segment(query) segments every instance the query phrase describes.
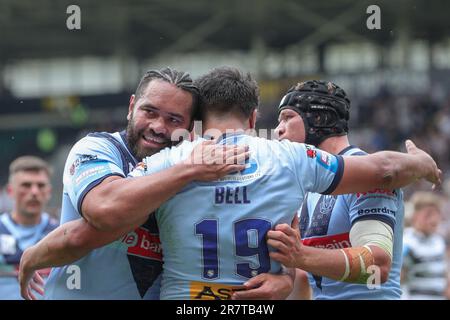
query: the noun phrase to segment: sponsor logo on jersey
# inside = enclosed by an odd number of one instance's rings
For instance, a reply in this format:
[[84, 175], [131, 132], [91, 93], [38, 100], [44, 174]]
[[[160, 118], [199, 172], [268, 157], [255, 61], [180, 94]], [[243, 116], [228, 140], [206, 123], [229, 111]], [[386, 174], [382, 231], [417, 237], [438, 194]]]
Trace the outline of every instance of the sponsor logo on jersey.
[[82, 164], [87, 162], [96, 160], [98, 159], [97, 155], [94, 155], [82, 154], [73, 162], [69, 169], [69, 174], [74, 176], [76, 168], [80, 166]]
[[330, 154], [322, 150], [318, 151], [315, 152], [317, 152], [316, 156], [316, 160], [318, 164], [326, 169], [335, 173], [336, 173], [338, 166], [337, 158], [336, 158]]
[[387, 214], [395, 216], [396, 215], [396, 211], [394, 210], [392, 210], [386, 207], [382, 207], [384, 208], [369, 208], [359, 209], [358, 211], [358, 215], [375, 214], [379, 214], [384, 213], [382, 214]]
[[250, 159], [246, 160], [246, 165], [244, 170], [231, 174], [227, 175], [220, 179], [218, 180], [221, 181], [237, 181], [239, 182], [252, 180], [257, 178], [261, 176], [261, 173], [257, 170], [259, 169], [259, 165], [256, 159]]
[[374, 189], [366, 192], [362, 192], [356, 193], [357, 198], [359, 198], [362, 196], [379, 194], [377, 195], [383, 195], [391, 197], [395, 197], [396, 195], [395, 190], [381, 189]]
[[316, 158], [317, 153], [316, 150], [312, 149], [310, 146], [306, 145], [306, 151], [307, 157], [312, 158], [312, 159]]
[[160, 240], [159, 235], [150, 233], [148, 230], [142, 227], [140, 227], [133, 231], [129, 233], [122, 238], [123, 243], [128, 246], [127, 253], [133, 255], [145, 258], [157, 260], [162, 262], [162, 249]]
[[318, 237], [305, 239], [301, 240], [304, 245], [318, 248], [331, 249], [340, 249], [344, 248], [351, 247], [351, 244], [349, 238], [349, 233], [343, 233], [341, 234], [324, 236], [322, 237]]
[[228, 285], [224, 284], [207, 282], [191, 281], [190, 284], [190, 300], [230, 300], [233, 293], [237, 291], [245, 290], [245, 286], [233, 285]]
[[98, 165], [93, 166], [85, 168], [86, 169], [81, 172], [79, 172], [77, 176], [74, 176], [74, 182], [75, 186], [78, 186], [87, 180], [91, 181], [92, 178], [97, 177], [99, 178], [103, 176], [108, 173], [109, 173], [109, 169], [108, 162], [106, 161], [102, 161], [97, 163]]
[[330, 165], [330, 158], [327, 153], [323, 152], [321, 152], [320, 156], [319, 161], [327, 167], [331, 166]]
[[319, 205], [319, 209], [321, 214], [330, 214], [334, 207], [337, 197], [333, 195], [325, 195]]

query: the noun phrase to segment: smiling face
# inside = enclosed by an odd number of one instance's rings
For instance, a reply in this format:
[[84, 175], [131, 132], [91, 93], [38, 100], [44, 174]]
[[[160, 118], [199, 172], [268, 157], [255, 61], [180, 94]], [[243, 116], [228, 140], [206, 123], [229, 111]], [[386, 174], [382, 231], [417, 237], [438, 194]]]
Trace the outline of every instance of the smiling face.
[[172, 132], [177, 129], [189, 129], [191, 121], [193, 98], [191, 93], [163, 80], [157, 79], [150, 81], [140, 97], [131, 96], [128, 116], [127, 137], [128, 143], [133, 153], [139, 160], [145, 157], [156, 153], [162, 149], [172, 145], [171, 136]]
[[287, 139], [293, 142], [305, 143], [305, 129], [303, 120], [300, 115], [296, 112], [290, 109], [285, 109], [280, 112], [279, 119], [278, 118], [279, 123], [275, 130], [279, 137], [279, 140]]

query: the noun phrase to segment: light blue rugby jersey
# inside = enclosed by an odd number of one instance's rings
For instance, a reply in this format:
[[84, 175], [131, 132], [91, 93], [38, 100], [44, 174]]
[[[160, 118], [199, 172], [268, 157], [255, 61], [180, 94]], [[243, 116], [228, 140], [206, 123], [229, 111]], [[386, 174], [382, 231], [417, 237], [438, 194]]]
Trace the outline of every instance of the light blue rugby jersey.
[[[315, 193], [308, 193], [300, 211], [300, 229], [304, 244], [321, 248], [336, 249], [350, 247], [349, 233], [352, 226], [355, 222], [368, 219], [373, 220], [379, 220], [391, 226], [394, 232], [393, 260], [388, 280], [378, 288], [369, 289], [368, 285], [346, 283], [333, 280], [325, 277], [321, 277], [308, 274], [309, 281], [313, 291], [313, 299], [400, 299], [401, 294], [400, 283], [400, 274], [402, 261], [403, 221], [404, 217], [403, 194], [401, 190], [385, 190], [377, 189], [369, 192], [341, 195], [323, 195]], [[365, 155], [363, 151], [356, 147], [350, 146], [342, 151], [339, 155]]]
[[[40, 222], [36, 225], [30, 226], [21, 225], [14, 222], [9, 213], [3, 213], [0, 217], [0, 300], [6, 299], [9, 300], [21, 300], [20, 289], [17, 276], [21, 257], [24, 251], [29, 247], [34, 245], [58, 226], [58, 223], [46, 213], [42, 214]], [[39, 294], [34, 294], [39, 297]]]
[[[229, 294], [217, 284], [240, 285], [252, 277], [262, 273], [279, 273], [282, 269], [280, 264], [270, 260], [265, 237], [268, 230], [281, 223], [291, 223], [307, 191], [331, 193], [339, 182], [343, 171], [343, 162], [341, 156], [335, 156], [306, 145], [287, 141], [273, 141], [241, 134], [223, 135], [219, 143], [226, 144], [245, 144], [249, 146], [251, 154], [246, 169], [241, 172], [229, 175], [219, 181], [211, 183], [194, 182], [190, 184], [160, 207], [156, 215], [164, 254], [163, 276], [161, 292], [161, 299], [194, 299], [210, 297], [217, 298], [229, 298]], [[187, 158], [195, 145], [203, 141], [199, 139], [194, 142], [184, 142], [176, 148], [166, 149], [151, 157], [144, 159], [144, 165], [131, 173], [132, 177], [154, 173], [169, 167]]]
[[[160, 275], [162, 268], [161, 250], [155, 216], [151, 215], [148, 221], [142, 226], [118, 240], [104, 247], [94, 250], [86, 256], [71, 265], [58, 268], [53, 268], [45, 288], [45, 299], [159, 299]], [[87, 192], [99, 184], [106, 178], [113, 175], [126, 177], [129, 171], [136, 165], [136, 161], [131, 154], [126, 144], [125, 132], [111, 134], [105, 133], [94, 133], [87, 136], [76, 143], [70, 152], [66, 162], [63, 176], [64, 186], [61, 219], [61, 224], [81, 217], [80, 212], [81, 203]]]

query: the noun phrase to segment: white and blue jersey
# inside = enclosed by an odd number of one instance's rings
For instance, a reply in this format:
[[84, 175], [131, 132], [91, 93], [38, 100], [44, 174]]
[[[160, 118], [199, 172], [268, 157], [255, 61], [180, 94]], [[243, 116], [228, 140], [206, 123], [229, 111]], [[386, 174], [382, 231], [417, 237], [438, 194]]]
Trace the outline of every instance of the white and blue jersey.
[[[94, 250], [86, 256], [71, 265], [52, 269], [50, 276], [45, 289], [45, 299], [159, 299], [160, 274], [162, 269], [162, 255], [155, 217], [151, 215], [148, 221], [140, 227], [114, 242], [101, 248]], [[127, 147], [125, 132], [111, 134], [105, 133], [94, 133], [87, 136], [76, 143], [70, 152], [65, 165], [63, 179], [64, 185], [61, 220], [61, 224], [73, 220], [81, 218], [81, 206], [84, 196], [91, 190], [109, 176], [119, 176], [126, 177], [131, 168], [136, 165], [136, 161]]]
[[21, 299], [19, 284], [17, 279], [19, 263], [22, 255], [25, 250], [38, 242], [58, 226], [58, 223], [46, 213], [42, 214], [40, 222], [36, 225], [30, 226], [21, 225], [14, 222], [9, 213], [5, 213], [0, 216], [0, 299], [15, 300]]
[[448, 279], [446, 247], [445, 239], [441, 235], [437, 234], [426, 235], [411, 227], [406, 229], [403, 238], [404, 242], [403, 255], [403, 271], [405, 274], [404, 289], [402, 299], [413, 300], [439, 300], [446, 299], [445, 293], [448, 283]]
[[[269, 258], [269, 249], [265, 237], [268, 230], [281, 223], [291, 223], [306, 193], [310, 191], [331, 193], [340, 180], [343, 172], [343, 162], [341, 157], [332, 155], [307, 145], [285, 141], [272, 141], [242, 134], [222, 135], [218, 143], [225, 144], [244, 144], [249, 146], [251, 156], [247, 163], [246, 169], [211, 183], [201, 182], [190, 183], [176, 195], [163, 204], [157, 211], [156, 215], [164, 254], [163, 276], [160, 299], [230, 299], [231, 292], [250, 278], [262, 273], [280, 273], [281, 265]], [[167, 168], [187, 158], [195, 145], [204, 140], [200, 139], [193, 142], [185, 141], [178, 147], [166, 149], [155, 155], [144, 160], [144, 164], [130, 174], [134, 176], [148, 175]]]
[[[328, 278], [308, 274], [309, 281], [313, 291], [313, 299], [399, 299], [401, 295], [400, 282], [400, 275], [402, 260], [402, 241], [404, 212], [403, 201], [403, 195], [401, 190], [385, 190], [377, 189], [367, 192], [342, 195], [323, 195], [315, 193], [309, 193], [306, 197], [301, 209], [299, 223], [303, 244], [320, 248], [337, 249], [352, 247], [349, 238], [350, 229], [357, 221], [366, 220], [379, 220], [389, 225], [394, 233], [394, 240], [392, 265], [388, 280], [378, 288], [370, 289], [366, 284], [354, 284], [336, 281]], [[362, 155], [367, 154], [354, 146], [350, 146], [342, 151], [339, 155]]]

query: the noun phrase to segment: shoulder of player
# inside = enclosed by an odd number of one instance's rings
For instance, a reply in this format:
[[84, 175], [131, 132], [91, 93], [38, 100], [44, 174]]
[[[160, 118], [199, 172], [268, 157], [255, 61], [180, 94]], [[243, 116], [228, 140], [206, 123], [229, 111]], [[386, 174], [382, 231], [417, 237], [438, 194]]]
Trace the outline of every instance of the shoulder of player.
[[[312, 146], [302, 143], [294, 142], [285, 139], [280, 141], [276, 140], [267, 140], [266, 144], [270, 147], [273, 152], [281, 157], [287, 157], [285, 156], [293, 157], [297, 160], [303, 156], [307, 157], [312, 154], [308, 154], [308, 150], [315, 150], [316, 148]], [[314, 155], [315, 157], [315, 152]]]
[[95, 136], [87, 135], [75, 143], [72, 147], [67, 157], [64, 170], [64, 176], [72, 176], [76, 168], [78, 168], [81, 164], [85, 164], [100, 160], [111, 161], [115, 163], [119, 166], [121, 166], [119, 150], [117, 148], [112, 142], [107, 139], [100, 136]]
[[[95, 134], [101, 134], [99, 132], [95, 132], [95, 133], [87, 135], [76, 142], [71, 149], [70, 154], [76, 154], [81, 153], [86, 151], [97, 152], [101, 152], [104, 150], [116, 150], [116, 148], [112, 142], [103, 136], [97, 135]], [[112, 134], [109, 134], [110, 137], [117, 140]], [[102, 135], [106, 133], [101, 133]]]

